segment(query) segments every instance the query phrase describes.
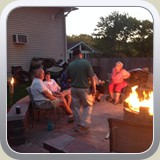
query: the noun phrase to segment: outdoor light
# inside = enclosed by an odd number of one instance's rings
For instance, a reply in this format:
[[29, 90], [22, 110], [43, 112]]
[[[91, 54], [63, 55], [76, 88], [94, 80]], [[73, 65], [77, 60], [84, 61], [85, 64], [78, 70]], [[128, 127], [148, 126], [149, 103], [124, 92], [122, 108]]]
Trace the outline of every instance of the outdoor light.
[[9, 87], [10, 95], [10, 103], [12, 106], [13, 101], [14, 87], [14, 78], [12, 76]]

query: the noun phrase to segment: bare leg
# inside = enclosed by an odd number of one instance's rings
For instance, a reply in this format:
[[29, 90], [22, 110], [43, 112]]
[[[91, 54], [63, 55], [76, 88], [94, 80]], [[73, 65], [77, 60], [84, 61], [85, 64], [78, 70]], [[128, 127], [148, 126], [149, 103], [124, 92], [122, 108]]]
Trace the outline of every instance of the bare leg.
[[113, 100], [114, 98], [114, 93], [112, 92], [110, 92], [110, 96]]
[[68, 105], [70, 108], [71, 104], [71, 95], [67, 95], [69, 96], [66, 96]]
[[100, 100], [102, 95], [104, 95], [100, 93], [97, 98]]
[[115, 101], [119, 101], [120, 93], [115, 93]]
[[115, 93], [115, 100], [114, 104], [118, 104], [119, 102], [120, 93]]
[[62, 103], [61, 104], [67, 115], [72, 115], [72, 112], [66, 101], [66, 100], [63, 96], [61, 97]]
[[112, 92], [108, 93], [110, 94], [109, 98], [106, 100], [109, 102], [114, 102], [114, 93]]
[[68, 89], [63, 91], [62, 92], [63, 96], [67, 99], [67, 103], [70, 108], [71, 102], [71, 97], [72, 99], [71, 94], [71, 93], [70, 89]]

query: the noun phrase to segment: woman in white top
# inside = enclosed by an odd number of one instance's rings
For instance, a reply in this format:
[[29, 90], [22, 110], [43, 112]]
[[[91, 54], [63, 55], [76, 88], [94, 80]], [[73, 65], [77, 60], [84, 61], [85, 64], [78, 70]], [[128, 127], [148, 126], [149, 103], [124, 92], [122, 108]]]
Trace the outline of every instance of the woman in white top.
[[66, 100], [69, 107], [71, 104], [71, 93], [70, 89], [64, 90], [61, 92], [61, 88], [54, 79], [51, 79], [50, 72], [46, 71], [45, 74], [45, 79], [44, 83], [47, 88], [51, 91], [53, 95], [56, 94], [54, 95], [59, 95], [63, 96]]

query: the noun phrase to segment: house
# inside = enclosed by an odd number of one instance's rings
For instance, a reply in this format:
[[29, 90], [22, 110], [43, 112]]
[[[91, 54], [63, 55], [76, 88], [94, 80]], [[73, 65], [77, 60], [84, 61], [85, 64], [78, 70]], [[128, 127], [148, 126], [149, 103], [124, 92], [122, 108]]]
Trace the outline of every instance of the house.
[[56, 61], [60, 59], [67, 60], [66, 53], [67, 49], [66, 38], [66, 30], [65, 17], [72, 11], [76, 10], [78, 8], [68, 7], [19, 7], [11, 11], [8, 17], [7, 24], [7, 73], [11, 73], [12, 66], [22, 66], [23, 70], [29, 71], [30, 64], [33, 57], [54, 58]]
[[94, 54], [96, 51], [83, 42], [82, 41], [80, 42], [68, 43], [67, 46], [67, 57], [68, 59], [72, 59], [73, 57], [73, 51], [75, 48], [79, 48], [80, 50], [83, 54], [83, 58], [85, 59], [89, 59], [91, 54]]

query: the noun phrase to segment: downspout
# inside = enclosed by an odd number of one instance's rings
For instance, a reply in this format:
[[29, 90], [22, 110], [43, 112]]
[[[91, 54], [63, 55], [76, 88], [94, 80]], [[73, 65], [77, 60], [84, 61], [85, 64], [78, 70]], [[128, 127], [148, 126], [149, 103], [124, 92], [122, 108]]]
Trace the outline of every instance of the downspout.
[[65, 33], [64, 44], [65, 48], [64, 49], [64, 61], [67, 62], [68, 62], [67, 57], [68, 53], [67, 52], [67, 41], [66, 28], [66, 16], [64, 16], [64, 35]]
[[67, 41], [66, 28], [66, 18], [71, 11], [77, 10], [77, 8], [73, 8], [75, 9], [71, 8], [70, 11], [69, 11], [65, 14], [64, 15], [64, 28], [65, 26], [64, 31], [65, 36], [64, 43], [65, 47], [64, 50], [65, 54], [64, 57], [64, 61], [67, 62], [68, 62], [68, 58], [69, 58], [67, 50]]
[[71, 10], [66, 13], [68, 14], [64, 14], [64, 28], [65, 26], [64, 31], [65, 36], [64, 43], [64, 47], [65, 45], [64, 51], [65, 55], [64, 56], [64, 61], [67, 62], [68, 62], [68, 58], [67, 45], [67, 41], [66, 28], [66, 18], [71, 11]]

